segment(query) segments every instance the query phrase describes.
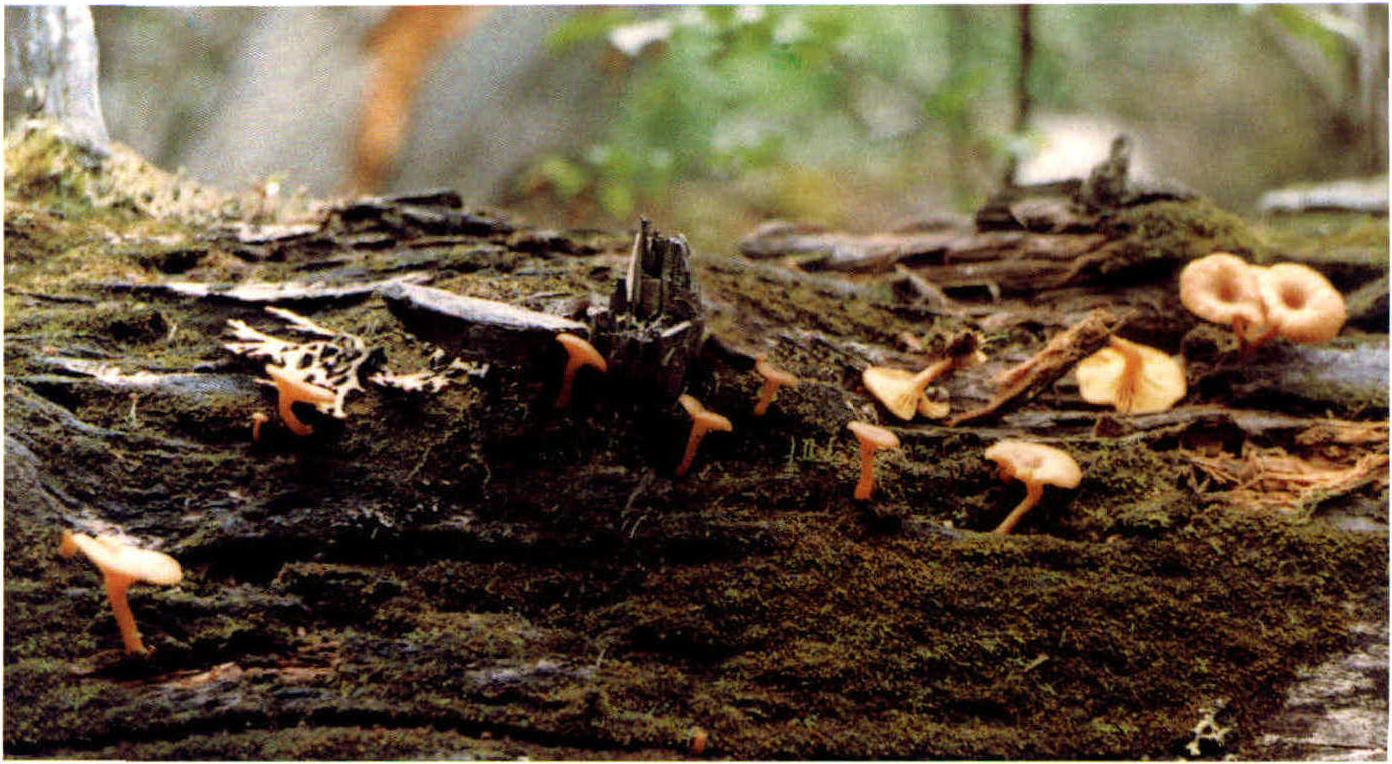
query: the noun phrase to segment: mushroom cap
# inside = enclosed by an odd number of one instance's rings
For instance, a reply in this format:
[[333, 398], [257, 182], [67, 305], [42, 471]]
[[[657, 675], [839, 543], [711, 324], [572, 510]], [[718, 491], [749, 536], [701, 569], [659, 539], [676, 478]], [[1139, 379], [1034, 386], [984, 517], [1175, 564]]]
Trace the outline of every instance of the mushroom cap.
[[756, 359], [755, 369], [758, 374], [767, 380], [782, 386], [797, 386], [801, 380], [796, 376], [767, 362], [765, 356], [761, 356]]
[[919, 407], [925, 385], [919, 383], [919, 373], [888, 367], [870, 366], [865, 369], [862, 375], [863, 383], [870, 393], [886, 407], [895, 416], [906, 421], [912, 420]]
[[877, 450], [886, 448], [895, 449], [900, 448], [899, 438], [890, 430], [870, 423], [858, 421], [851, 421], [847, 426], [858, 439], [862, 445], [871, 445]]
[[1216, 252], [1205, 257], [1193, 260], [1184, 267], [1179, 278], [1180, 299], [1185, 308], [1202, 319], [1219, 324], [1232, 324], [1237, 317], [1257, 326], [1265, 322], [1264, 309], [1255, 269], [1243, 259], [1228, 253]]
[[1338, 335], [1347, 318], [1345, 302], [1338, 290], [1319, 272], [1305, 265], [1296, 263], [1282, 263], [1261, 270], [1258, 275], [1259, 288], [1270, 322], [1276, 325], [1281, 336], [1293, 341], [1303, 343], [1324, 342]]
[[140, 549], [123, 543], [114, 537], [106, 536], [91, 537], [85, 534], [76, 534], [65, 530], [60, 551], [65, 556], [70, 556], [80, 549], [104, 574], [120, 576], [159, 585], [173, 585], [182, 581], [182, 569], [178, 562], [168, 555], [151, 550]]
[[1016, 478], [1028, 484], [1051, 485], [1066, 488], [1078, 487], [1082, 476], [1081, 469], [1070, 455], [1059, 449], [1038, 443], [1016, 440], [1002, 440], [989, 447], [985, 452], [985, 457], [996, 462], [1004, 476]]
[[578, 361], [581, 365], [594, 367], [602, 372], [607, 372], [607, 361], [590, 342], [576, 335], [567, 332], [563, 332], [556, 335], [555, 339], [565, 347], [572, 361]]
[[679, 404], [686, 410], [688, 414], [694, 417], [699, 413], [706, 410], [703, 404], [693, 396], [686, 394], [681, 394], [678, 399]]
[[1111, 347], [1104, 348], [1079, 362], [1076, 369], [1080, 395], [1088, 404], [1119, 405], [1123, 385], [1127, 384], [1127, 361], [1129, 356], [1139, 360], [1139, 368], [1128, 370], [1136, 376], [1128, 382], [1133, 385], [1130, 406], [1124, 413], [1154, 413], [1168, 410], [1187, 393], [1187, 384], [1183, 365], [1179, 360], [1156, 348], [1111, 336]]
[[733, 425], [727, 417], [706, 409], [699, 400], [688, 394], [684, 394], [679, 397], [678, 401], [693, 419], [693, 422], [705, 429], [729, 432], [733, 430]]
[[332, 404], [337, 400], [334, 392], [328, 389], [308, 382], [296, 376], [289, 370], [284, 367], [273, 364], [268, 364], [264, 367], [266, 372], [281, 390], [289, 394], [297, 401], [303, 401], [318, 405]]

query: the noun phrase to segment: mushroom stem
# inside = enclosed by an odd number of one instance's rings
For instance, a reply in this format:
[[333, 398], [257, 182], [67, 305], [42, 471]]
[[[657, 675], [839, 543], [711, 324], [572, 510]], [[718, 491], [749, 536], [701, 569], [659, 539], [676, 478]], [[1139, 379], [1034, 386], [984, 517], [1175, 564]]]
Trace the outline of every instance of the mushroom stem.
[[124, 576], [107, 574], [104, 579], [107, 592], [127, 654], [143, 654], [147, 652], [144, 646], [128, 602], [127, 593], [132, 580]]
[[288, 395], [280, 394], [278, 404], [278, 411], [286, 426], [295, 434], [299, 436], [307, 436], [313, 433], [313, 427], [301, 421], [293, 411], [293, 405], [297, 400]]
[[1027, 512], [1031, 509], [1042, 499], [1044, 484], [1031, 482], [1027, 484], [1027, 495], [991, 533], [998, 535], [1009, 534]]
[[560, 391], [555, 403], [555, 408], [567, 408], [571, 400], [574, 380], [583, 362], [577, 356], [572, 356], [565, 367]]
[[1121, 413], [1131, 413], [1134, 407], [1136, 395], [1139, 385], [1143, 360], [1140, 352], [1133, 344], [1112, 336], [1109, 340], [1110, 347], [1121, 355], [1124, 363], [1121, 379], [1118, 385], [1115, 406], [1116, 410]]
[[862, 441], [860, 448], [861, 466], [860, 478], [855, 488], [854, 495], [855, 500], [867, 500], [872, 496], [874, 485], [874, 458], [878, 448], [868, 441]]
[[[1240, 359], [1244, 361], [1249, 361], [1261, 346], [1278, 335], [1280, 326], [1273, 322], [1264, 327], [1254, 324], [1239, 316], [1234, 318], [1233, 330], [1239, 341]], [[1256, 327], [1260, 332], [1255, 338], [1249, 337], [1248, 331]]]
[[706, 433], [710, 428], [699, 421], [694, 421], [682, 462], [678, 466], [675, 474], [679, 477], [684, 476], [692, 466], [698, 448]]

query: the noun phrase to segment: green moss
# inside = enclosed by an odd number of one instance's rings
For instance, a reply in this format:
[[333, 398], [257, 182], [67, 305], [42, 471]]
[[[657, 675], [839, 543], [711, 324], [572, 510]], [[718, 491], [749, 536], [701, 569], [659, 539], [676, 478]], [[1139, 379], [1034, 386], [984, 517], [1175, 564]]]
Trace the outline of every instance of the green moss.
[[1176, 201], [1160, 202], [1126, 209], [1104, 223], [1109, 235], [1121, 241], [1115, 245], [1117, 252], [1102, 265], [1102, 273], [1109, 273], [1140, 266], [1167, 264], [1179, 265], [1188, 260], [1210, 254], [1215, 251], [1226, 251], [1251, 259], [1261, 259], [1269, 248], [1258, 233], [1241, 218], [1220, 208], [1208, 201], [1200, 199], [1192, 201]]

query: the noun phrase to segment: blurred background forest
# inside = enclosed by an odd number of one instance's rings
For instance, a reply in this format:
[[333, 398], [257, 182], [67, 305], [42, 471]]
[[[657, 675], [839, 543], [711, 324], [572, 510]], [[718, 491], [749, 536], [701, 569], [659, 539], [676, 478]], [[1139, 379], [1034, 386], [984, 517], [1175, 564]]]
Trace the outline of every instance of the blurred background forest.
[[[93, 8], [100, 53], [101, 97], [110, 133], [161, 166], [231, 190], [272, 179], [317, 197], [455, 187], [471, 202], [518, 210], [540, 225], [628, 226], [642, 212], [709, 245], [729, 241], [769, 217], [800, 219], [866, 230], [909, 218], [969, 211], [1010, 172], [1023, 183], [1077, 175], [1104, 156], [1112, 136], [1123, 131], [1134, 138], [1136, 172], [1183, 184], [1239, 211], [1252, 211], [1263, 192], [1286, 184], [1386, 173], [1387, 6], [1045, 6], [595, 8], [501, 7], [484, 9], [322, 8]], [[363, 127], [375, 109], [378, 135]]]

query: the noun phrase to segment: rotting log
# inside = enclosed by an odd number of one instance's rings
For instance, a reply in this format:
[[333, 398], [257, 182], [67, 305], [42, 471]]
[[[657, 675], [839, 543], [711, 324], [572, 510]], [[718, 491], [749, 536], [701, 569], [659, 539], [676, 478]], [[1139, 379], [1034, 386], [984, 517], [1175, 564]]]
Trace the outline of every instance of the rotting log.
[[[1317, 405], [1294, 405], [1278, 394], [1238, 397], [1227, 383], [1198, 385], [1174, 411], [1131, 417], [1081, 403], [1066, 374], [990, 420], [893, 424], [904, 448], [881, 459], [874, 502], [854, 501], [855, 448], [845, 424], [880, 415], [859, 384], [866, 363], [922, 368], [964, 330], [976, 333], [991, 361], [948, 377], [943, 390], [959, 411], [990, 399], [995, 374], [1028, 359], [1097, 307], [1137, 314], [1120, 333], [1192, 354], [1196, 375], [1219, 366], [1229, 349], [1176, 307], [1166, 268], [1091, 273], [1096, 280], [995, 301], [959, 291], [946, 311], [875, 277], [804, 273], [717, 257], [691, 259], [678, 237], [533, 230], [430, 233], [398, 208], [457, 209], [448, 195], [371, 203], [360, 220], [280, 220], [261, 244], [211, 232], [236, 228], [126, 218], [23, 194], [7, 200], [4, 748], [9, 755], [66, 758], [689, 758], [700, 738], [708, 755], [735, 758], [1177, 758], [1208, 709], [1232, 732], [1212, 754], [1267, 755], [1264, 735], [1295, 729], [1281, 720], [1286, 696], [1318, 717], [1298, 690], [1306, 670], [1367, 651], [1361, 624], [1386, 622], [1386, 489], [1371, 480], [1293, 517], [1223, 505], [1187, 454], [1281, 449], [1295, 458], [1344, 462], [1386, 455], [1386, 404], [1337, 390]], [[508, 368], [417, 396], [365, 384], [344, 402], [346, 419], [301, 438], [272, 420], [253, 442], [251, 416], [276, 404], [259, 368], [224, 349], [229, 318], [273, 332], [260, 305], [101, 288], [128, 270], [142, 283], [308, 282], [329, 273], [337, 286], [369, 284], [428, 267], [437, 289], [587, 323], [611, 309], [614, 329], [646, 338], [698, 317], [712, 338], [677, 371], [654, 365], [650, 398], [635, 397], [594, 372], [579, 377], [574, 405], [562, 414], [551, 407], [562, 362], [547, 329], [513, 340], [542, 351], [535, 376]], [[121, 534], [179, 558], [187, 577], [175, 590], [132, 590], [131, 603], [151, 656], [126, 659], [94, 573], [53, 554], [60, 529]], [[1019, 485], [1002, 483], [980, 451], [1003, 436], [1052, 442], [1074, 453], [1085, 472], [1078, 490], [1051, 492], [1009, 540], [985, 535], [1019, 499]], [[400, 370], [424, 367], [431, 353], [383, 298], [301, 305], [315, 325], [358, 338]], [[733, 420], [735, 431], [707, 440], [695, 471], [673, 478], [690, 422], [661, 398], [679, 375], [681, 387]], [[750, 355], [761, 354], [805, 380], [755, 420]], [[599, 307], [630, 267], [672, 290]], [[1328, 363], [1312, 349], [1271, 344], [1254, 361]], [[154, 254], [193, 246], [209, 251], [172, 278]], [[1351, 327], [1328, 351], [1386, 347], [1386, 338]], [[263, 247], [265, 258], [237, 256], [238, 247]]]

